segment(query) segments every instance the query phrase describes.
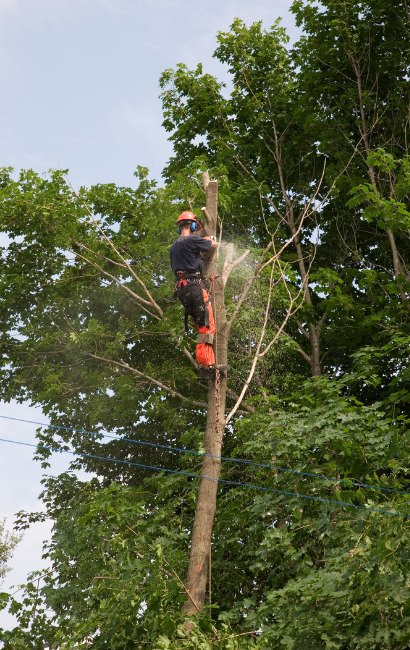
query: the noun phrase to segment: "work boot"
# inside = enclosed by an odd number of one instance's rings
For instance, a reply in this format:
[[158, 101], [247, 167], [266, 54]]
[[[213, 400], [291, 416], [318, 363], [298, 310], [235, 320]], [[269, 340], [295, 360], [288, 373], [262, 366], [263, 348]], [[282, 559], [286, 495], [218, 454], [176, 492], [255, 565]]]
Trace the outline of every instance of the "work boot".
[[213, 379], [216, 374], [216, 370], [219, 370], [221, 376], [226, 376], [227, 372], [227, 365], [219, 365], [205, 366], [198, 364], [198, 370], [199, 376], [203, 379]]

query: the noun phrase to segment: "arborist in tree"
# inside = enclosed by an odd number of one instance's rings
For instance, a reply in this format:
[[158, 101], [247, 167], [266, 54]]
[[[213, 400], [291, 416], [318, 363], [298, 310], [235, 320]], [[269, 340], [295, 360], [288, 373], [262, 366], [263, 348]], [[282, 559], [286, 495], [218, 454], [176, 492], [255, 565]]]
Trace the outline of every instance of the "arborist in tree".
[[214, 237], [197, 236], [202, 227], [195, 214], [186, 210], [178, 217], [177, 222], [179, 237], [170, 250], [170, 257], [172, 270], [176, 278], [176, 293], [177, 297], [185, 309], [185, 330], [188, 330], [188, 316], [192, 317], [198, 336], [196, 350], [196, 360], [200, 366], [211, 367], [215, 365], [215, 354], [212, 346], [215, 330], [215, 325], [212, 307], [209, 294], [205, 286], [202, 274], [202, 264], [201, 253], [208, 252], [218, 247], [218, 243]]

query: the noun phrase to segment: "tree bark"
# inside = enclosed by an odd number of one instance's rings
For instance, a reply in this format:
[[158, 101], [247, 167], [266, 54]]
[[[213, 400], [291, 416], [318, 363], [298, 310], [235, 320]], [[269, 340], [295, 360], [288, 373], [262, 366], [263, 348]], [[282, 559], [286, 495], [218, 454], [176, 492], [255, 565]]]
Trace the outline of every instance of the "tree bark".
[[[190, 556], [186, 583], [190, 598], [183, 604], [183, 612], [188, 616], [195, 614], [204, 606], [209, 579], [210, 557], [213, 523], [215, 518], [218, 484], [221, 468], [220, 460], [224, 428], [227, 381], [227, 358], [228, 336], [224, 295], [224, 289], [222, 278], [211, 279], [217, 277], [217, 259], [215, 254], [204, 262], [204, 278], [211, 283], [211, 301], [214, 311], [216, 333], [214, 346], [217, 366], [224, 366], [225, 370], [220, 372], [216, 370], [210, 378], [208, 393], [208, 407], [204, 443], [205, 455], [203, 460], [192, 534]], [[204, 183], [206, 195], [206, 208], [203, 212], [206, 220], [206, 231], [208, 235], [216, 235], [218, 183], [204, 174]]]
[[[293, 216], [293, 209], [289, 212], [288, 222], [291, 233], [294, 238], [294, 243], [297, 255], [299, 270], [304, 288], [304, 298], [307, 304], [312, 306], [312, 299], [309, 284], [309, 275], [305, 263], [305, 259], [300, 239]], [[320, 331], [321, 327], [317, 322], [316, 324], [310, 323], [308, 329], [308, 337], [310, 345], [310, 350], [309, 357], [312, 376], [320, 376], [322, 371], [320, 357]]]

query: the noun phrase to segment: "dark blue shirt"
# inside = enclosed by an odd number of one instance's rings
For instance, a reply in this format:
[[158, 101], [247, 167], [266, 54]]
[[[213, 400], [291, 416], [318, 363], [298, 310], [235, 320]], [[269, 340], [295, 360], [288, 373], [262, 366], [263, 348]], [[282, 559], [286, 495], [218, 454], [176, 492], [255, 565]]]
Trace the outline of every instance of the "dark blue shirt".
[[172, 246], [170, 250], [170, 256], [172, 271], [176, 277], [177, 271], [185, 271], [190, 273], [201, 272], [202, 270], [202, 260], [199, 253], [203, 251], [205, 252], [210, 250], [212, 246], [212, 241], [195, 235], [192, 236], [181, 236]]

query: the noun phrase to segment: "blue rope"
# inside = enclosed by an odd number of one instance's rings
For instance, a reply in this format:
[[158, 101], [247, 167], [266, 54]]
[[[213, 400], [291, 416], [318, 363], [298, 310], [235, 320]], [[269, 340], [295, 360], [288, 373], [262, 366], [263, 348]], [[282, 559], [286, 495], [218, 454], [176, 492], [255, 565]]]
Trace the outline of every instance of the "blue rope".
[[242, 464], [264, 469], [268, 469], [297, 475], [305, 477], [320, 479], [331, 482], [340, 483], [343, 481], [349, 481], [353, 486], [371, 489], [378, 491], [410, 496], [410, 491], [402, 491], [390, 488], [366, 484], [356, 480], [347, 478], [339, 479], [312, 472], [305, 472], [293, 469], [269, 464], [259, 463], [246, 459], [217, 456], [196, 451], [192, 449], [181, 448], [152, 442], [126, 438], [120, 438], [117, 436], [99, 432], [94, 432], [76, 428], [50, 424], [18, 418], [0, 415], [2, 419], [22, 422], [32, 424], [57, 430], [80, 433], [92, 436], [101, 436], [123, 442], [161, 449], [172, 452], [181, 453], [185, 453], [201, 457], [209, 457], [213, 459], [222, 461]]
[[75, 452], [68, 450], [64, 450], [41, 444], [36, 444], [8, 439], [0, 438], [0, 442], [6, 442], [19, 445], [61, 453], [67, 453], [75, 456], [111, 462], [144, 469], [163, 472], [171, 474], [183, 476], [196, 479], [204, 479], [230, 486], [241, 487], [309, 500], [338, 506], [339, 507], [350, 507], [359, 510], [390, 516], [398, 516], [408, 520], [410, 516], [401, 512], [375, 508], [371, 506], [363, 506], [347, 502], [322, 498], [297, 492], [285, 491], [273, 488], [242, 482], [238, 482], [225, 479], [219, 479], [204, 475], [200, 475], [185, 471], [172, 469], [138, 463], [121, 459], [105, 457], [93, 454]]

